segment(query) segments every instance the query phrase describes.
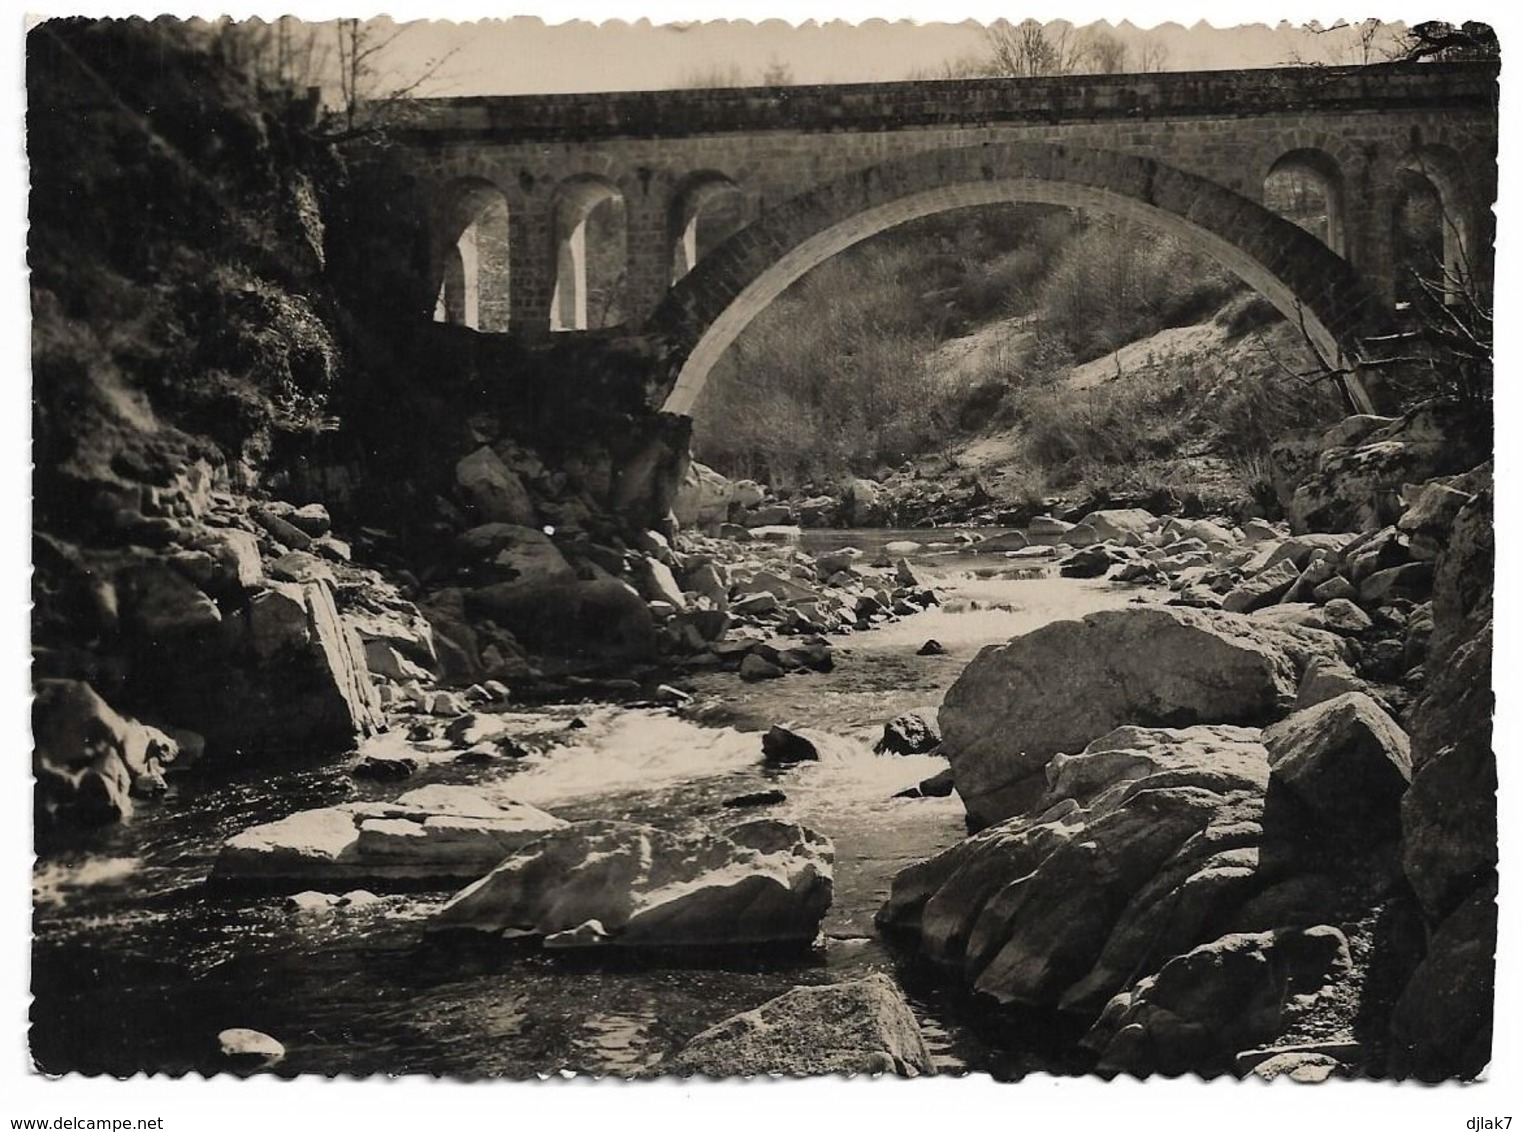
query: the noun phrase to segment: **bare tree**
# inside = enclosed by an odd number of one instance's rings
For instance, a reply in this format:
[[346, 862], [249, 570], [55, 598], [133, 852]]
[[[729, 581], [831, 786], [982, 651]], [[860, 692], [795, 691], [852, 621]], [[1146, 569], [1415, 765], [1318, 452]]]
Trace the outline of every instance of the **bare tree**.
[[791, 65], [773, 57], [761, 73], [761, 85], [772, 87], [793, 85], [795, 81]]
[[712, 64], [702, 68], [687, 71], [678, 82], [677, 89], [697, 90], [765, 86], [791, 86], [795, 81], [791, 65], [774, 57], [762, 68], [753, 73], [749, 73], [736, 63]]
[[338, 82], [343, 134], [352, 135], [379, 128], [395, 117], [396, 113], [424, 84], [433, 79], [457, 52], [453, 49], [439, 58], [427, 61], [421, 70], [399, 85], [393, 86], [379, 63], [384, 52], [409, 30], [407, 25], [397, 26], [386, 20], [339, 19], [335, 25], [338, 56]]
[[1152, 36], [1146, 36], [1137, 49], [1138, 66], [1137, 71], [1143, 73], [1161, 72], [1168, 69], [1170, 54], [1168, 46]]
[[1090, 28], [1077, 35], [1077, 69], [1087, 73], [1111, 74], [1122, 73], [1129, 71], [1130, 52], [1126, 44], [1115, 35], [1101, 28]]
[[1075, 39], [1071, 25], [1059, 23], [1046, 27], [1032, 18], [1015, 25], [1001, 19], [985, 28], [985, 36], [988, 53], [986, 74], [1004, 77], [1028, 77], [1069, 74], [1075, 69]]

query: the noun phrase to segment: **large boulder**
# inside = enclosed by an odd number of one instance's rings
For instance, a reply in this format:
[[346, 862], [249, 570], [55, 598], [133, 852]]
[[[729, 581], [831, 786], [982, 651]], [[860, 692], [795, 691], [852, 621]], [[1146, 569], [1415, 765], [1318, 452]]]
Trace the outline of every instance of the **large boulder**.
[[1302, 574], [1291, 560], [1285, 559], [1245, 579], [1226, 594], [1223, 600], [1223, 608], [1229, 612], [1246, 613], [1277, 603], [1297, 582]]
[[264, 574], [256, 536], [250, 531], [237, 528], [220, 528], [206, 527], [197, 532], [190, 542], [193, 547], [209, 555], [214, 565], [214, 573], [201, 584], [214, 596], [236, 594], [258, 585]]
[[851, 527], [881, 526], [887, 524], [888, 518], [886, 497], [882, 486], [871, 479], [852, 479], [843, 490], [840, 518], [843, 525]]
[[823, 986], [799, 987], [754, 1009], [738, 1014], [695, 1036], [678, 1054], [661, 1064], [664, 1073], [721, 1077], [782, 1074], [797, 1076], [888, 1072], [908, 1077], [934, 1074], [934, 1065], [916, 1019], [895, 984], [881, 972], [859, 980]]
[[1324, 828], [1337, 831], [1339, 845], [1364, 847], [1394, 840], [1400, 832], [1400, 802], [1412, 778], [1408, 736], [1371, 697], [1361, 692], [1349, 692], [1297, 712], [1263, 731], [1263, 742], [1269, 753], [1273, 781], [1284, 785]]
[[885, 928], [912, 933], [921, 954], [1000, 1002], [1068, 1010], [1090, 1018], [1137, 973], [1201, 942], [1210, 923], [1252, 884], [1269, 760], [1254, 728], [1198, 726], [1182, 729], [1120, 727], [1073, 756], [1057, 756], [1047, 768], [1047, 788], [1033, 813], [1008, 819], [898, 875], [877, 920]]
[[1131, 992], [1115, 998], [1084, 1042], [1099, 1053], [1101, 1073], [1128, 1072], [1141, 1077], [1156, 1072], [1172, 1076], [1194, 1071], [1208, 1076], [1228, 1071], [1236, 1052], [1262, 1044], [1282, 1034], [1299, 1009], [1347, 974], [1351, 966], [1348, 940], [1335, 926], [1319, 925], [1312, 928], [1226, 935], [1171, 960], [1155, 975], [1142, 980]]
[[1080, 751], [1088, 742], [1124, 724], [1179, 726], [1206, 723], [1263, 725], [1279, 717], [1293, 704], [1302, 671], [1313, 657], [1340, 659], [1347, 647], [1332, 634], [1289, 626], [1269, 626], [1243, 616], [1196, 609], [1135, 607], [1092, 614], [1079, 621], [1053, 622], [1005, 644], [985, 647], [947, 692], [940, 714], [944, 752], [950, 759], [958, 791], [973, 822], [983, 826], [1023, 811], [1045, 791], [1044, 767], [1055, 753]]
[[209, 596], [164, 560], [151, 560], [135, 564], [117, 574], [115, 584], [121, 602], [123, 628], [137, 637], [140, 644], [145, 647], [174, 646], [187, 640], [203, 639], [216, 631], [222, 620], [221, 611]]
[[511, 800], [494, 788], [434, 785], [410, 791], [393, 802], [357, 802], [304, 811], [248, 829], [224, 842], [213, 872], [213, 881], [230, 884], [253, 884], [295, 891], [305, 888], [365, 884], [379, 886], [430, 881], [457, 883], [482, 876], [515, 850], [569, 824], [531, 806]]
[[1143, 508], [1124, 508], [1096, 510], [1084, 516], [1069, 533], [1069, 541], [1077, 546], [1081, 530], [1087, 531], [1091, 540], [1101, 542], [1110, 541], [1130, 545], [1141, 545], [1148, 533], [1158, 525], [1158, 520], [1153, 514]]
[[165, 716], [204, 735], [211, 753], [275, 754], [299, 752], [306, 756], [347, 750], [383, 724], [382, 712], [362, 642], [338, 611], [332, 585], [327, 580], [303, 583], [275, 581], [249, 595], [246, 606], [231, 613], [218, 636], [196, 648], [162, 649], [134, 675], [141, 695], [155, 703]]
[[285, 605], [300, 604], [305, 626], [298, 626], [293, 616], [278, 617], [285, 639], [260, 633], [261, 619], [250, 609], [250, 633], [262, 662], [248, 690], [259, 708], [256, 722], [240, 716], [231, 722], [237, 727], [255, 722], [249, 729], [265, 743], [305, 742], [310, 750], [346, 746], [378, 729], [383, 719], [361, 641], [337, 611], [331, 585], [326, 582], [277, 584], [271, 588]]
[[484, 446], [457, 461], [455, 470], [457, 486], [462, 500], [483, 521], [529, 526], [536, 522], [536, 514], [532, 500], [516, 474], [490, 447]]
[[85, 682], [62, 679], [38, 680], [33, 707], [34, 763], [38, 817], [47, 823], [105, 824], [131, 816], [133, 795], [155, 793], [163, 788], [163, 769], [179, 755], [178, 745], [161, 730], [119, 715]]
[[730, 506], [735, 494], [734, 486], [730, 480], [707, 466], [692, 460], [678, 488], [673, 505], [673, 515], [682, 528], [703, 528], [717, 525], [727, 520]]
[[456, 548], [465, 561], [477, 563], [489, 570], [499, 586], [521, 585], [525, 587], [569, 581], [575, 578], [575, 572], [552, 540], [541, 531], [530, 527], [504, 522], [491, 522], [470, 529], [457, 538]]
[[547, 947], [663, 947], [798, 944], [812, 943], [832, 898], [833, 848], [828, 839], [794, 823], [761, 818], [712, 833], [684, 836], [645, 825], [612, 821], [581, 822], [552, 833], [514, 854], [482, 879], [457, 894], [433, 917], [430, 930], [470, 929], [508, 937], [535, 936]]
[[1428, 647], [1429, 682], [1409, 715], [1415, 776], [1402, 802], [1402, 864], [1428, 928], [1427, 951], [1396, 1003], [1390, 1026], [1391, 1072], [1430, 1080], [1479, 1074], [1490, 1058], [1497, 937], [1497, 764], [1492, 745], [1492, 616], [1494, 573], [1492, 490], [1481, 476], [1476, 497], [1460, 507], [1442, 543], [1434, 581], [1433, 628]]
[[530, 583], [519, 582], [501, 583], [465, 592], [465, 611], [475, 618], [490, 618], [508, 631], [535, 655], [575, 662], [596, 662], [612, 659], [647, 659], [655, 655], [656, 641], [655, 625], [646, 602], [632, 586], [608, 576], [585, 581], [577, 580]]

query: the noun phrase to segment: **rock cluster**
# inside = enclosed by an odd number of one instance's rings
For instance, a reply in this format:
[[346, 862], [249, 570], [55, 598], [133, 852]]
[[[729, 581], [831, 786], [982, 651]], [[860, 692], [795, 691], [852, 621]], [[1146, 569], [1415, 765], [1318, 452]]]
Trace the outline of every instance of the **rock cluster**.
[[[130, 750], [115, 709], [138, 711], [173, 739], [161, 748], [205, 749], [217, 758], [342, 751], [383, 725], [369, 661], [431, 667], [434, 647], [427, 623], [378, 573], [352, 565], [349, 543], [334, 535], [322, 506], [253, 500], [213, 489], [209, 464], [184, 470], [169, 487], [110, 493], [96, 484], [97, 500], [115, 501], [98, 527], [75, 532], [78, 541], [38, 534], [37, 675], [80, 685], [69, 695], [49, 693], [38, 708], [51, 740], [38, 756], [46, 779], [44, 813], [67, 818], [54, 769], [95, 765], [88, 779], [129, 784], [97, 757], [102, 743]], [[156, 776], [128, 755], [122, 759], [141, 793]], [[107, 806], [85, 803], [91, 815], [127, 811], [118, 798]]]
[[[1195, 531], [1206, 555], [1252, 553], [1236, 567], [1202, 563], [1185, 585], [1216, 594], [1227, 608], [1135, 607], [1051, 625], [982, 652], [948, 693], [939, 719], [955, 785], [981, 833], [898, 876], [878, 919], [932, 963], [996, 1002], [1066, 1014], [1090, 1027], [1084, 1042], [1103, 1072], [1300, 1074], [1368, 1073], [1437, 1078], [1478, 1074], [1490, 1055], [1496, 886], [1495, 761], [1490, 748], [1491, 492], [1488, 468], [1408, 486], [1384, 525], [1358, 533], [1289, 536], [1264, 524], [1215, 541]], [[1116, 547], [1138, 552], [1162, 524], [1136, 515], [1085, 523]]]
[[[420, 603], [437, 637], [441, 674], [449, 683], [468, 685], [488, 679], [518, 683], [561, 672], [662, 661], [738, 670], [746, 679], [765, 679], [801, 669], [825, 670], [831, 665], [825, 636], [919, 610], [936, 598], [906, 567], [868, 567], [850, 552], [814, 559], [791, 547], [793, 512], [768, 501], [765, 489], [749, 481], [730, 482], [700, 464], [690, 463], [673, 502], [673, 518], [685, 533], [623, 532], [595, 505], [593, 492], [582, 482], [593, 470], [549, 472], [534, 451], [506, 438], [474, 449], [456, 465], [455, 501], [444, 508], [456, 532]], [[482, 436], [490, 433], [489, 422], [476, 422]], [[700, 530], [718, 531], [726, 537], [705, 537]]]

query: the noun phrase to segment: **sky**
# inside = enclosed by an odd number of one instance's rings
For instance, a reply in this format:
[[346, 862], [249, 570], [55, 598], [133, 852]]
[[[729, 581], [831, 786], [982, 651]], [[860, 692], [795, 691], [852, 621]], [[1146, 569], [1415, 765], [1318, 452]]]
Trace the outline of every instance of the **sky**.
[[[458, 22], [423, 20], [409, 22], [377, 21], [372, 42], [388, 44], [378, 56], [395, 89], [427, 76], [414, 93], [432, 96], [666, 89], [692, 84], [696, 76], [736, 73], [745, 82], [756, 82], [769, 64], [785, 64], [796, 83], [898, 81], [933, 72], [949, 61], [981, 55], [985, 51], [983, 26], [974, 21], [917, 24], [907, 21], [871, 20], [853, 24], [839, 19], [797, 27], [783, 20], [744, 21], [612, 22], [600, 26], [584, 21], [553, 24], [531, 17]], [[1168, 70], [1185, 70], [1275, 66], [1298, 60], [1334, 64], [1359, 61], [1351, 27], [1314, 34], [1301, 25], [1288, 23], [1219, 29], [1200, 22], [1189, 28], [1173, 22], [1144, 31], [1126, 20], [1101, 25], [1135, 50], [1144, 42], [1165, 48]], [[331, 42], [332, 28], [321, 28], [319, 43]]]

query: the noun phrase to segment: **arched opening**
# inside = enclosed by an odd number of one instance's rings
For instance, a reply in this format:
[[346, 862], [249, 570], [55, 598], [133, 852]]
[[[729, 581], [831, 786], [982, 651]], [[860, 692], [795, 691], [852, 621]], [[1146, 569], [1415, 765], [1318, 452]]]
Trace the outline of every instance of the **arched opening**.
[[692, 270], [699, 260], [747, 223], [745, 195], [727, 177], [717, 173], [701, 173], [691, 178], [675, 197], [671, 216], [672, 250], [671, 279], [674, 283]]
[[1308, 231], [1337, 253], [1345, 254], [1345, 240], [1343, 228], [1343, 187], [1341, 173], [1335, 161], [1324, 152], [1313, 149], [1298, 149], [1285, 154], [1274, 165], [1266, 176], [1263, 187], [1263, 203], [1268, 209]]
[[627, 232], [625, 200], [616, 186], [600, 177], [575, 177], [559, 186], [554, 209], [554, 235], [557, 270], [551, 309], [551, 330], [556, 331], [585, 330], [618, 325], [624, 320], [623, 293], [627, 278]]
[[1448, 303], [1457, 302], [1471, 284], [1473, 273], [1470, 227], [1454, 156], [1434, 146], [1415, 152], [1398, 168], [1392, 218], [1396, 300], [1400, 306], [1426, 297]]
[[[1166, 231], [1238, 276], [1303, 331], [1328, 366], [1347, 371], [1358, 339], [1380, 316], [1348, 262], [1304, 231], [1254, 202], [1202, 178], [1145, 158], [1033, 142], [939, 150], [898, 159], [821, 187], [773, 209], [755, 223], [758, 239], [732, 242], [705, 261], [673, 288], [650, 322], [674, 344], [675, 380], [662, 407], [673, 414], [689, 415], [713, 365], [754, 316], [811, 268], [865, 238], [912, 219], [945, 210], [1009, 202], [1056, 205], [1130, 217]], [[1346, 380], [1346, 397], [1363, 412], [1373, 409], [1357, 379]]]
[[509, 263], [510, 241], [508, 204], [504, 193], [489, 181], [474, 178], [450, 185], [438, 227], [439, 245], [436, 254], [439, 282], [434, 317], [436, 321], [466, 326], [479, 331], [500, 333], [509, 330]]

